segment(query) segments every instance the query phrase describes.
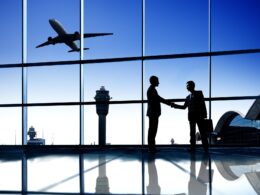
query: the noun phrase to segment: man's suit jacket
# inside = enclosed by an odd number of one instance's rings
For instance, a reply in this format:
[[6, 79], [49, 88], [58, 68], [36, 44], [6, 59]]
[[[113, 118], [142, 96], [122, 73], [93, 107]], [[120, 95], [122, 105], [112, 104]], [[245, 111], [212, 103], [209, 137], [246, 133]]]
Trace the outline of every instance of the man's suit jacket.
[[184, 109], [188, 107], [188, 119], [189, 121], [198, 120], [202, 119], [207, 118], [207, 112], [205, 104], [204, 97], [202, 91], [193, 91], [195, 92], [187, 96], [185, 101], [184, 105], [175, 105], [176, 108], [179, 108]]
[[187, 96], [186, 98], [185, 105], [187, 105], [188, 109], [188, 120], [192, 120], [203, 119], [207, 117], [207, 112], [205, 104], [204, 97], [202, 91], [194, 91], [194, 93]]
[[158, 95], [157, 91], [154, 86], [151, 85], [148, 89], [147, 92], [148, 105], [147, 112], [147, 116], [152, 116], [159, 117], [161, 114], [161, 107], [160, 102], [166, 103], [166, 100]]

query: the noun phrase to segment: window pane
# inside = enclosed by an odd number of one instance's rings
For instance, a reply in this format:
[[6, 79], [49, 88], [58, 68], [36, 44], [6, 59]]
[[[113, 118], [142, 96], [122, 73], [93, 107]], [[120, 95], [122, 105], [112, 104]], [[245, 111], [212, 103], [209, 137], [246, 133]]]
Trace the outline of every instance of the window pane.
[[[122, 145], [141, 144], [142, 142], [141, 138], [142, 134], [141, 129], [141, 104], [120, 104], [118, 105], [110, 104], [108, 113], [106, 117], [106, 144], [117, 145], [117, 144]], [[85, 144], [94, 144], [98, 145], [99, 143], [98, 139], [99, 133], [99, 119], [97, 113], [96, 115], [96, 110], [95, 106], [85, 106]]]
[[203, 0], [199, 1], [193, 0], [183, 0], [179, 1], [165, 0], [150, 0], [146, 1], [145, 10], [145, 55], [151, 55], [170, 54], [181, 53], [204, 52], [208, 50], [208, 0]]
[[28, 107], [28, 128], [32, 126], [34, 127], [37, 133], [36, 137], [45, 139], [45, 144], [48, 145], [73, 145], [71, 144], [78, 145], [79, 143], [79, 106], [58, 106], [56, 107]]
[[0, 51], [0, 64], [11, 63], [21, 63], [22, 51], [21, 53], [22, 45], [22, 1], [20, 0], [1, 0], [0, 7], [1, 29], [1, 33], [0, 40], [1, 44]]
[[21, 113], [21, 108], [11, 107], [13, 108], [7, 108], [1, 107], [0, 110], [0, 136], [0, 145], [20, 145], [22, 142], [22, 137], [21, 132], [22, 134], [22, 129], [21, 125], [22, 125], [21, 119], [22, 119]]
[[245, 54], [243, 55], [221, 56], [212, 58], [212, 96], [250, 96], [250, 95], [254, 96], [260, 94], [259, 87], [260, 79], [259, 75], [260, 69], [260, 54]]
[[110, 112], [110, 114], [107, 121], [108, 123], [108, 130], [107, 137], [108, 143], [115, 144], [127, 144], [125, 145], [132, 144], [140, 144], [142, 143], [141, 138], [141, 105], [137, 104], [131, 104], [133, 105], [128, 104], [130, 105], [111, 105]]
[[[54, 19], [59, 22], [67, 34], [71, 34], [71, 36], [77, 36], [77, 32], [79, 32], [79, 1], [71, 0], [62, 1], [58, 0], [28, 0], [28, 62], [47, 61], [79, 60], [79, 52], [67, 52], [72, 49], [63, 43], [56, 43], [55, 38], [58, 35], [56, 31], [52, 26], [58, 26], [58, 24], [51, 25], [49, 21], [50, 19]], [[39, 45], [48, 41], [48, 38], [50, 44], [39, 48], [35, 47]], [[79, 46], [79, 41], [74, 42]], [[58, 32], [62, 33], [59, 29]]]
[[79, 101], [79, 65], [72, 65], [70, 66], [57, 66], [47, 67], [32, 67], [28, 68], [28, 103], [51, 102], [60, 102]]
[[212, 0], [212, 50], [231, 50], [248, 49], [252, 49], [259, 48], [260, 44], [260, 37], [258, 36], [260, 32], [260, 24], [259, 26], [260, 14], [259, 10], [260, 2], [257, 0], [242, 0], [238, 1], [228, 0]]
[[[159, 79], [159, 86], [157, 87], [157, 91], [160, 96], [166, 99], [172, 99], [179, 98], [184, 99], [189, 93], [186, 88], [186, 82], [189, 80], [193, 80], [196, 85], [195, 90], [203, 90], [204, 97], [208, 97], [209, 90], [208, 89], [208, 63], [207, 58], [192, 58], [188, 59], [181, 59], [167, 60], [149, 61], [145, 62], [145, 75], [144, 96], [146, 100], [147, 98], [146, 92], [149, 86], [150, 86], [149, 79], [151, 75], [156, 75]], [[181, 110], [172, 108], [162, 103], [161, 105], [162, 113], [159, 120], [158, 133], [157, 131], [156, 142], [158, 144], [171, 144], [171, 139], [173, 138], [176, 144], [188, 144], [190, 139], [189, 134], [189, 125], [187, 117], [187, 110]], [[148, 124], [148, 117], [145, 117], [146, 121], [145, 122], [146, 125], [145, 130], [145, 143], [147, 143]], [[178, 102], [177, 104], [183, 105], [184, 102]], [[147, 111], [147, 103], [145, 109], [145, 115]], [[206, 101], [206, 107], [208, 104]]]
[[85, 106], [84, 109], [84, 144], [89, 145], [98, 145], [98, 125], [99, 125], [98, 116], [96, 113], [96, 107], [95, 105], [91, 106], [93, 105], [89, 106]]
[[88, 64], [84, 66], [85, 91], [85, 101], [95, 101], [94, 98], [96, 94], [96, 90], [100, 90], [100, 87], [103, 86], [109, 91], [109, 94], [113, 101], [124, 100], [141, 100], [141, 63], [134, 61], [132, 62], [109, 63], [93, 64]]
[[1, 69], [0, 70], [0, 89], [1, 93], [0, 100], [0, 104], [17, 103], [21, 103], [22, 98], [21, 95], [21, 89], [22, 85], [21, 74], [22, 73], [20, 68], [3, 68]]
[[90, 49], [85, 51], [85, 59], [96, 58], [112, 58], [119, 57], [136, 56], [140, 56], [142, 51], [142, 28], [141, 24], [142, 20], [142, 0], [123, 0], [125, 1], [117, 0], [85, 0], [84, 4], [85, 6], [84, 10], [85, 12], [85, 22], [84, 26], [85, 30], [85, 33], [113, 33], [113, 35], [89, 38], [85, 38], [84, 47]]

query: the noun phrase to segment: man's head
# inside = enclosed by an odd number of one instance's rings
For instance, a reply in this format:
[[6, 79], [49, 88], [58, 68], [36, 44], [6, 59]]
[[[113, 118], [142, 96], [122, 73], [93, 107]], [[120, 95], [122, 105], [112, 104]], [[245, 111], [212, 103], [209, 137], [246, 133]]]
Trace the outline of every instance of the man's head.
[[159, 81], [158, 77], [154, 76], [151, 76], [150, 79], [150, 84], [154, 86], [158, 86], [159, 85]]
[[191, 92], [194, 91], [195, 87], [195, 83], [192, 81], [188, 81], [186, 84], [186, 86], [187, 90]]

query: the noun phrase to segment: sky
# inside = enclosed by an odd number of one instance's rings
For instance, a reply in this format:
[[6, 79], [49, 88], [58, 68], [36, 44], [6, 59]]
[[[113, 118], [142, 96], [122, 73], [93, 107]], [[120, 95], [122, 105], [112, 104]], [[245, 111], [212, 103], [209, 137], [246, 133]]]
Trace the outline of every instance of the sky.
[[[84, 52], [84, 59], [96, 59], [141, 56], [143, 50], [145, 56], [157, 55], [204, 52], [209, 51], [209, 41], [208, 0], [146, 0], [144, 12], [144, 28], [142, 29], [142, 0], [84, 0], [84, 33], [108, 32], [114, 35], [88, 39], [84, 39], [84, 46], [90, 48]], [[57, 19], [68, 33], [73, 33], [80, 30], [80, 1], [76, 0], [42, 0], [28, 0], [27, 7], [27, 63], [74, 60], [79, 60], [79, 53], [68, 53], [69, 47], [64, 44], [59, 44], [38, 48], [34, 47], [44, 42], [50, 37], [55, 37], [56, 33], [47, 21], [52, 18]], [[259, 36], [260, 30], [260, 14], [258, 10], [260, 4], [259, 0], [212, 0], [211, 25], [211, 51], [218, 51], [260, 48]], [[185, 98], [188, 94], [185, 85], [187, 80], [194, 80], [196, 84], [196, 89], [203, 91], [205, 97], [209, 97], [209, 58], [205, 57], [158, 60], [149, 60], [144, 62], [144, 88], [143, 95], [146, 100], [146, 90], [149, 86], [148, 80], [151, 75], [158, 75], [160, 82], [158, 93], [165, 98]], [[90, 64], [84, 64], [84, 100], [93, 102], [96, 92], [101, 86], [105, 86], [113, 100], [141, 100], [142, 94], [141, 79], [142, 61], [137, 61], [125, 62]], [[260, 94], [259, 87], [260, 54], [245, 54], [239, 55], [212, 57], [212, 97], [245, 96], [255, 96]], [[73, 65], [59, 66], [33, 67], [28, 68], [28, 103], [79, 101], [79, 65]], [[28, 107], [28, 127], [34, 126], [37, 132], [37, 136], [45, 138], [47, 144], [79, 144], [79, 110], [78, 106], [59, 107]], [[0, 50], [0, 64], [21, 63], [22, 57], [22, 16], [21, 0], [0, 0], [1, 46]], [[127, 104], [123, 105], [110, 105], [107, 121], [107, 142], [113, 144], [141, 144], [142, 118], [141, 104]], [[169, 144], [172, 137], [177, 144], [189, 143], [189, 129], [187, 119], [187, 111], [178, 110], [162, 105], [162, 115], [160, 119], [157, 140], [157, 144]], [[0, 108], [0, 144], [21, 144], [21, 107], [13, 108]], [[21, 68], [1, 68], [0, 73], [0, 104], [21, 103]], [[235, 110], [244, 116], [253, 102], [252, 100], [225, 101], [212, 102], [212, 115], [214, 127], [218, 120], [226, 111]], [[98, 136], [98, 118], [96, 113], [95, 106], [85, 106], [85, 144], [97, 144]], [[145, 117], [145, 145], [147, 133], [147, 117]], [[144, 49], [142, 46], [142, 30], [144, 32]]]

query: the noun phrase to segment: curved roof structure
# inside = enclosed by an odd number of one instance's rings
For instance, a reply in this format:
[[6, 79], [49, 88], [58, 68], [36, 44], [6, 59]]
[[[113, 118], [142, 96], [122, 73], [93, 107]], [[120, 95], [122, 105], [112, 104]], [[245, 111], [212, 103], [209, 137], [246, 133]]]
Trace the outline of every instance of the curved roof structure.
[[245, 117], [247, 119], [256, 120], [260, 120], [260, 99], [256, 99], [255, 101], [249, 110]]
[[233, 111], [229, 111], [224, 114], [222, 116], [219, 120], [215, 128], [214, 132], [218, 133], [217, 134], [221, 132], [221, 130], [225, 129], [235, 117], [239, 115], [237, 112]]

